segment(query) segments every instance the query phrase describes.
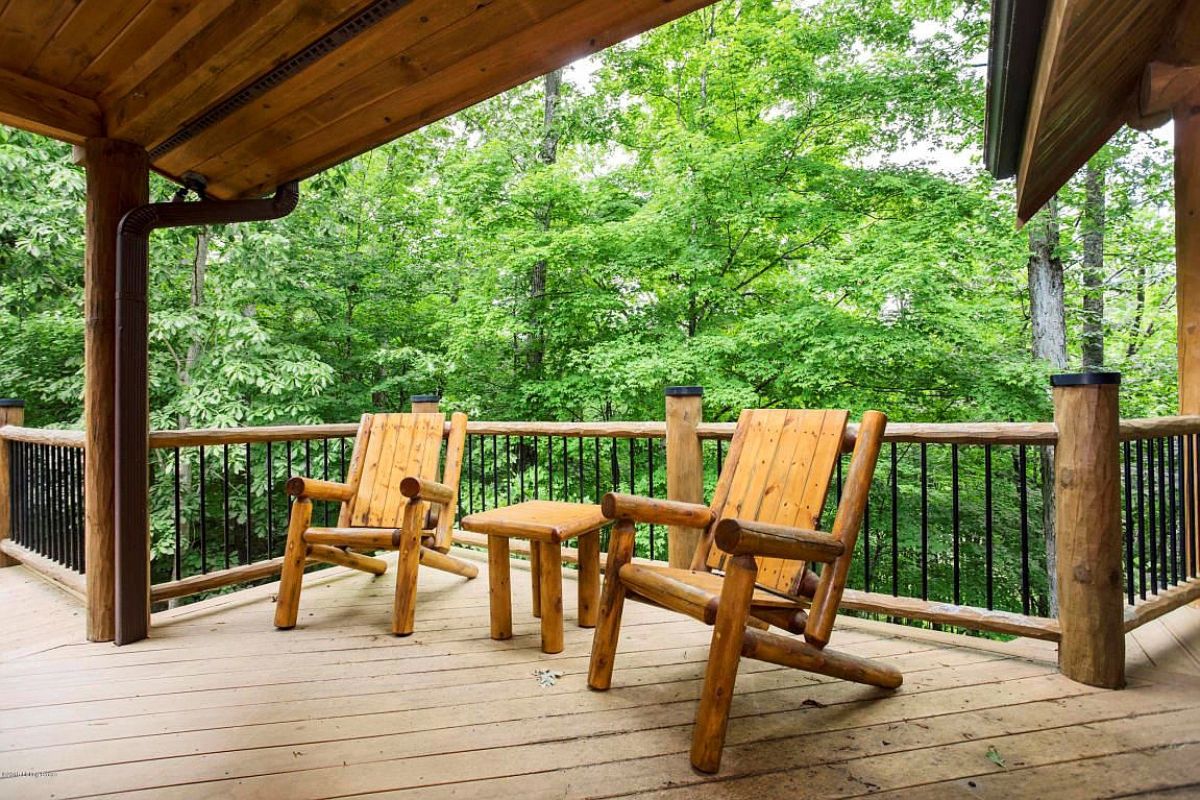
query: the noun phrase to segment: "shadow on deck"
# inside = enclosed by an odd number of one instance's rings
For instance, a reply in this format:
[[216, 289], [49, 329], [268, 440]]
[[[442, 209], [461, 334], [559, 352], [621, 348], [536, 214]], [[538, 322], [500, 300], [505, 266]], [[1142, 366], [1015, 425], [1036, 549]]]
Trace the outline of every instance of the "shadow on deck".
[[[324, 798], [329, 797], [605, 797], [647, 794], [692, 798], [845, 797], [1105, 797], [1144, 793], [1185, 797], [1200, 789], [1200, 609], [1183, 608], [1127, 638], [1131, 671], [1128, 690], [1110, 693], [1071, 682], [1055, 672], [1053, 646], [1026, 640], [1005, 644], [844, 618], [834, 637], [839, 650], [888, 659], [903, 670], [907, 683], [895, 694], [743, 660], [722, 771], [715, 779], [691, 771], [687, 753], [710, 631], [699, 623], [638, 603], [628, 604], [613, 690], [596, 694], [584, 686], [592, 631], [574, 627], [574, 592], [566, 587], [566, 650], [555, 657], [540, 653], [537, 622], [529, 614], [528, 572], [514, 571], [514, 639], [502, 643], [489, 640], [487, 584], [423, 569], [416, 635], [400, 640], [388, 635], [393, 572], [379, 578], [334, 569], [309, 577], [297, 630], [277, 633], [271, 626], [273, 585], [242, 591], [156, 615], [152, 639], [127, 647], [79, 643], [83, 614], [75, 601], [19, 568], [0, 570], [0, 601], [10, 612], [0, 647], [5, 691], [0, 704], [0, 797]], [[540, 687], [532, 672], [541, 667], [564, 673], [553, 687]]]

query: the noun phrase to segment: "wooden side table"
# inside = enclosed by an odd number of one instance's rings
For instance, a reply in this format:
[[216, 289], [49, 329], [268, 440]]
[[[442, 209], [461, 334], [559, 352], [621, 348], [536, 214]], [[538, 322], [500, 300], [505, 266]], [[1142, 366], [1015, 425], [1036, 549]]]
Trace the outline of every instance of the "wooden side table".
[[530, 541], [534, 616], [540, 616], [542, 652], [557, 653], [563, 650], [562, 577], [561, 542], [571, 539], [578, 539], [579, 578], [578, 621], [579, 627], [594, 627], [597, 620], [600, 591], [599, 564], [599, 531], [610, 524], [598, 505], [536, 500], [470, 515], [461, 520], [462, 529], [488, 535], [488, 550], [491, 638], [498, 640], [509, 639], [512, 635], [509, 539], [516, 536]]

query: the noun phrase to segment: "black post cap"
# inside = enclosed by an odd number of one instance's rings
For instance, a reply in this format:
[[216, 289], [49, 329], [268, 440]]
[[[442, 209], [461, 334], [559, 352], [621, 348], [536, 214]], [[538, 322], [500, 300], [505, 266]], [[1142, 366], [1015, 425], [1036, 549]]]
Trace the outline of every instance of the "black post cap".
[[704, 393], [703, 387], [699, 386], [669, 386], [665, 388], [665, 396], [670, 397], [702, 397]]
[[1093, 385], [1120, 385], [1122, 375], [1118, 372], [1083, 372], [1079, 373], [1066, 373], [1051, 375], [1051, 386], [1056, 387], [1086, 386]]
[[436, 403], [441, 401], [441, 396], [437, 394], [423, 394], [421, 395], [414, 395], [410, 397], [410, 403]]
[[0, 398], [0, 407], [25, 407], [25, 401], [20, 399], [4, 398]]

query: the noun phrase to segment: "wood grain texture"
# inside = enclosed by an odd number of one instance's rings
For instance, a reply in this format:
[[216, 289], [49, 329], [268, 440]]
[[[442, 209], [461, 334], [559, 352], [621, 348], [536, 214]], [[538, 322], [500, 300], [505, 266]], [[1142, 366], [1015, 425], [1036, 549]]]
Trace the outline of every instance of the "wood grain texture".
[[[10, 539], [12, 532], [12, 505], [10, 465], [11, 461], [9, 440], [4, 439], [2, 434], [6, 426], [20, 426], [24, 420], [24, 407], [20, 405], [0, 406], [0, 546]], [[12, 566], [20, 562], [0, 550], [0, 568]]]
[[[704, 467], [702, 445], [695, 428], [703, 421], [703, 402], [701, 396], [667, 396], [665, 400], [667, 496], [670, 500], [698, 504], [704, 503], [703, 489]], [[668, 558], [672, 567], [688, 567], [704, 529], [672, 524], [668, 530]]]
[[[127, 649], [80, 642], [79, 604], [18, 568], [0, 571], [0, 606], [27, 608], [34, 620], [8, 620], [0, 645], [0, 674], [22, 691], [6, 693], [0, 735], [0, 769], [51, 770], [54, 776], [13, 778], [4, 789], [15, 797], [284, 797], [417, 794], [432, 798], [639, 796], [748, 798], [880, 794], [892, 798], [935, 798], [963, 794], [968, 780], [982, 786], [971, 795], [1071, 797], [1094, 785], [1125, 795], [1172, 791], [1185, 798], [1194, 779], [1200, 721], [1195, 675], [1169, 671], [1166, 648], [1132, 671], [1128, 690], [1108, 693], [1064, 679], [1045, 658], [1005, 643], [850, 619], [840, 628], [839, 649], [850, 656], [887, 659], [906, 673], [904, 691], [879, 697], [869, 688], [744, 659], [740, 667], [721, 775], [715, 780], [692, 770], [687, 754], [710, 630], [647, 604], [630, 604], [625, 611], [619, 684], [604, 695], [588, 691], [584, 680], [591, 631], [568, 627], [560, 656], [538, 653], [536, 622], [518, 622], [509, 642], [489, 639], [487, 585], [431, 572], [420, 590], [419, 605], [427, 622], [420, 635], [403, 640], [380, 634], [390, 609], [390, 582], [336, 568], [306, 576], [306, 594], [357, 609], [357, 616], [315, 618], [286, 636], [263, 624], [278, 586], [270, 584], [154, 615], [156, 638]], [[1200, 641], [1200, 612], [1181, 608], [1163, 621], [1190, 614], [1171, 648]], [[538, 666], [565, 673], [555, 687], [540, 687], [530, 674]], [[1002, 770], [985, 758], [993, 744], [1008, 763]], [[514, 610], [527, 615], [528, 600], [521, 592]], [[573, 614], [569, 571], [563, 599]]]
[[1118, 384], [1055, 387], [1055, 420], [1060, 432], [1055, 461], [1057, 548], [1057, 575], [1061, 634], [1059, 660], [1062, 673], [1077, 681], [1107, 688], [1119, 688], [1125, 684], [1125, 658], [1123, 621], [1121, 487], [1118, 435]]

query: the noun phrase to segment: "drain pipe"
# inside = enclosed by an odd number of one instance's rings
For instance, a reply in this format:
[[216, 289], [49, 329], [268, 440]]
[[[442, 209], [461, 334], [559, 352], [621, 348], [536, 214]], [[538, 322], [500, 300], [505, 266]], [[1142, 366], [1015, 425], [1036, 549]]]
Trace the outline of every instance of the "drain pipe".
[[273, 220], [287, 215], [296, 207], [299, 196], [297, 181], [280, 186], [273, 197], [248, 200], [150, 203], [131, 210], [119, 222], [118, 235], [116, 302], [114, 515], [115, 519], [115, 644], [121, 645], [145, 639], [148, 634], [150, 603], [148, 487], [149, 483], [148, 424], [148, 247], [150, 233], [161, 228]]

